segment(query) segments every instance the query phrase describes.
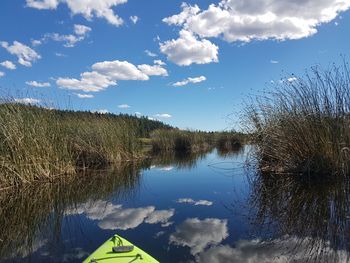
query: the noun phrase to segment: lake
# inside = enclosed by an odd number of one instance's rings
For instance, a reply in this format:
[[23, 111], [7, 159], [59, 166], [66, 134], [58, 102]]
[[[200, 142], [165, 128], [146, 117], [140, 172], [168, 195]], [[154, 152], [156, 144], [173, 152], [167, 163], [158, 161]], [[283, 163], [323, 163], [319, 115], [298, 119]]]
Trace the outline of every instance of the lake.
[[118, 233], [162, 262], [349, 262], [350, 228], [349, 183], [344, 181], [321, 182], [311, 185], [298, 179], [271, 177], [257, 174], [254, 163], [246, 164], [247, 155], [254, 150], [250, 145], [235, 152], [224, 153], [213, 150], [209, 152], [195, 155], [160, 155], [139, 163], [131, 163], [101, 171], [87, 172], [77, 178], [67, 179], [53, 183], [36, 184], [22, 189], [0, 192], [0, 250], [1, 262], [80, 262], [112, 235]]

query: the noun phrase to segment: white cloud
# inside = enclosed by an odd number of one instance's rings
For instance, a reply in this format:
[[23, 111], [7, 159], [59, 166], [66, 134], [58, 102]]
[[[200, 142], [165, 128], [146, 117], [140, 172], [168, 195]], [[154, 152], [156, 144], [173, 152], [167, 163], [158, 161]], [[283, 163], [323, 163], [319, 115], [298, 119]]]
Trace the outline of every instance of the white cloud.
[[5, 75], [5, 73], [1, 71], [0, 72], [0, 77], [6, 76]]
[[348, 10], [350, 6], [349, 0], [310, 0], [302, 1], [288, 0], [284, 1], [274, 0], [247, 0], [243, 1], [229, 0], [222, 0], [218, 5], [212, 4], [205, 10], [199, 11], [197, 6], [192, 7], [187, 5], [182, 5], [182, 13], [163, 19], [167, 24], [179, 25], [188, 30], [201, 37], [220, 37], [229, 42], [241, 41], [245, 42], [249, 42], [253, 40], [259, 40], [274, 39], [279, 40], [298, 39], [310, 36], [317, 32], [317, 26], [331, 21], [336, 18], [339, 13]]
[[33, 46], [37, 46], [42, 44], [50, 40], [58, 42], [64, 42], [63, 46], [66, 47], [70, 48], [75, 46], [78, 42], [83, 41], [91, 30], [91, 28], [87, 26], [79, 24], [75, 24], [74, 27], [74, 33], [70, 34], [49, 33], [47, 33], [40, 39], [31, 41]]
[[150, 214], [148, 216], [145, 220], [145, 223], [152, 224], [162, 223], [164, 224], [168, 223], [169, 219], [174, 215], [175, 211], [174, 209], [170, 209], [168, 210], [156, 210], [154, 211]]
[[118, 80], [149, 80], [149, 76], [156, 75], [163, 75], [168, 74], [166, 70], [160, 66], [156, 65], [151, 66], [145, 64], [137, 66], [131, 63], [124, 61], [115, 60], [113, 61], [108, 61], [98, 62], [92, 65], [92, 71], [88, 72], [84, 72], [80, 74], [80, 79], [70, 78], [57, 78], [56, 84], [60, 87], [66, 89], [77, 90], [81, 90], [87, 92], [98, 92], [103, 90], [110, 86], [116, 85]]
[[158, 65], [162, 66], [167, 64], [165, 63], [161, 60], [154, 60], [153, 63], [157, 65]]
[[114, 230], [118, 229], [121, 230], [125, 230], [135, 228], [144, 222], [145, 219], [155, 210], [155, 206], [147, 206], [149, 207], [131, 208], [118, 208], [115, 212], [110, 214], [101, 220], [97, 225], [102, 229], [107, 229]]
[[186, 3], [183, 2], [181, 5], [182, 9], [183, 9], [181, 13], [174, 15], [170, 17], [164, 18], [165, 19], [161, 20], [169, 25], [177, 25], [179, 26], [183, 24], [191, 17], [195, 15], [200, 12], [200, 8], [197, 5], [191, 6]]
[[270, 63], [273, 64], [278, 64], [280, 62], [276, 60], [270, 60]]
[[38, 9], [56, 9], [59, 3], [65, 3], [68, 7], [73, 15], [79, 14], [83, 16], [88, 20], [92, 20], [93, 17], [103, 18], [107, 20], [111, 24], [115, 26], [119, 26], [123, 24], [123, 20], [119, 16], [115, 14], [112, 8], [116, 6], [127, 2], [127, 0], [88, 0], [90, 1], [82, 0], [26, 0], [27, 6]]
[[167, 113], [160, 113], [162, 114], [158, 113], [160, 114], [155, 114], [154, 117], [159, 118], [170, 118], [173, 116]]
[[132, 107], [127, 104], [122, 104], [117, 106], [119, 107], [117, 108], [126, 109]]
[[80, 78], [79, 80], [74, 78], [61, 78], [61, 77], [56, 80], [56, 84], [61, 88], [72, 90], [81, 90], [87, 92], [98, 92], [103, 90], [110, 86], [114, 85], [118, 84], [117, 83], [106, 76], [93, 71], [94, 72], [85, 72], [81, 74], [80, 73]]
[[203, 220], [196, 218], [191, 218], [185, 220], [182, 224], [176, 227], [176, 232], [172, 234], [169, 239], [169, 242], [180, 246], [187, 246], [191, 248], [191, 254], [195, 255], [201, 252], [210, 245], [214, 245], [218, 244], [223, 240], [228, 237], [227, 220], [223, 220], [215, 218], [207, 218]]
[[27, 104], [36, 104], [40, 102], [40, 100], [39, 99], [31, 98], [15, 98], [14, 101], [18, 103]]
[[0, 65], [10, 70], [12, 70], [16, 69], [16, 65], [12, 62], [8, 60], [1, 62]]
[[166, 69], [159, 65], [152, 65], [142, 64], [137, 66], [140, 71], [149, 76], [168, 76], [168, 73]]
[[191, 198], [179, 198], [179, 199], [175, 201], [178, 203], [185, 203], [192, 204], [197, 206], [200, 205], [206, 206], [210, 206], [214, 203], [213, 202], [206, 200], [197, 200], [199, 201], [194, 200]]
[[131, 16], [129, 17], [133, 24], [135, 24], [139, 21], [139, 17], [137, 16]]
[[204, 76], [198, 76], [200, 77], [196, 77], [192, 78], [190, 77], [184, 80], [180, 81], [174, 83], [173, 86], [184, 86], [188, 84], [189, 83], [198, 83], [206, 80], [206, 77]]
[[95, 71], [108, 77], [112, 80], [148, 80], [149, 78], [147, 74], [145, 74], [141, 71], [134, 65], [126, 61], [122, 61], [117, 60], [113, 61], [109, 61], [99, 62], [92, 65], [92, 69]]
[[25, 83], [30, 86], [37, 87], [50, 87], [51, 85], [50, 83], [46, 82], [29, 81], [28, 81], [25, 82]]
[[166, 41], [160, 44], [160, 51], [166, 55], [169, 60], [181, 66], [187, 66], [193, 64], [205, 64], [213, 62], [218, 62], [218, 48], [216, 45], [205, 39], [199, 40], [192, 32], [185, 30], [181, 30], [179, 38], [175, 40], [174, 39]]
[[290, 238], [278, 239], [269, 242], [257, 240], [241, 240], [237, 242], [234, 248], [227, 245], [222, 245], [210, 248], [196, 257], [196, 262], [203, 263], [243, 262], [258, 263], [278, 263], [299, 262], [312, 262], [318, 255], [318, 258], [322, 258], [322, 262], [348, 262], [348, 256], [346, 250], [339, 250], [337, 251], [330, 247], [329, 244], [324, 241], [308, 238], [304, 238], [304, 240], [298, 238], [288, 237]]
[[[89, 201], [76, 207], [70, 208], [65, 211], [65, 215], [84, 214], [90, 219], [99, 221], [98, 226], [103, 229], [109, 229], [113, 230], [117, 229], [124, 230], [135, 228], [144, 222], [150, 224], [155, 224], [160, 223], [165, 224], [169, 223], [168, 220], [174, 215], [175, 211], [174, 209], [164, 210], [156, 210], [154, 206], [141, 207], [137, 208], [123, 208], [122, 205], [115, 205], [109, 202], [99, 200], [93, 202]], [[102, 113], [109, 113], [107, 111]]]
[[42, 41], [40, 40], [33, 39], [32, 41], [31, 39], [31, 43], [33, 47], [38, 46], [42, 44]]
[[8, 45], [10, 43], [2, 41], [4, 42], [0, 42], [1, 46], [7, 50], [10, 54], [17, 56], [18, 60], [18, 63], [22, 65], [27, 67], [31, 67], [33, 62], [34, 62], [42, 57], [32, 49], [29, 47], [17, 41], [14, 41], [12, 45]]
[[84, 40], [85, 36], [77, 36], [72, 34], [62, 35], [61, 35], [57, 33], [52, 33], [48, 34], [43, 38], [48, 39], [52, 39], [53, 41], [60, 42], [64, 42], [63, 46], [66, 47], [70, 48], [75, 46], [77, 42]]
[[148, 50], [143, 51], [147, 54], [146, 55], [150, 56], [151, 57], [157, 57], [157, 54], [154, 53]]
[[134, 114], [138, 116], [142, 115], [142, 113], [140, 112], [135, 112]]
[[85, 35], [91, 31], [91, 28], [87, 26], [79, 24], [75, 24], [74, 26], [74, 30], [75, 34], [80, 35]]
[[94, 98], [94, 95], [90, 94], [84, 94], [76, 93], [75, 95], [80, 98], [85, 99]]

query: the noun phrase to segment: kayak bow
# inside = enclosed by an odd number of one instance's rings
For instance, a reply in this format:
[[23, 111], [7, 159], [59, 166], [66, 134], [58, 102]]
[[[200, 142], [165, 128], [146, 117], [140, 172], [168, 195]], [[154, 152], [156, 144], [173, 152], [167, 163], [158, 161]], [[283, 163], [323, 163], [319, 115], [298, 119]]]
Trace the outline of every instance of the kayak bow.
[[125, 239], [117, 235], [115, 235], [109, 239], [103, 244], [86, 259], [82, 263], [122, 263], [131, 262], [135, 263], [139, 262], [148, 263], [160, 263], [158, 261], [148, 254], [142, 250]]

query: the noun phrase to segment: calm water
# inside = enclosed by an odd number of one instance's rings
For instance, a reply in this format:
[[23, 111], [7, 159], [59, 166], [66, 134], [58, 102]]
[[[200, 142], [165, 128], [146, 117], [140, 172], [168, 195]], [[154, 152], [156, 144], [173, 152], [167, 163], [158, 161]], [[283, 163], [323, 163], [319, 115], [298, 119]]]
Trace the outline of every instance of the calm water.
[[131, 164], [101, 172], [90, 174], [68, 181], [51, 184], [42, 184], [18, 191], [0, 193], [0, 250], [1, 262], [80, 262], [116, 232], [163, 262], [343, 262], [349, 262], [347, 250], [350, 246], [350, 217], [348, 183], [323, 182], [315, 186], [296, 180], [286, 179], [278, 180], [255, 175], [254, 169], [244, 166], [247, 154], [251, 148], [247, 147], [237, 152], [224, 155], [215, 151], [195, 156], [159, 156], [140, 164]]

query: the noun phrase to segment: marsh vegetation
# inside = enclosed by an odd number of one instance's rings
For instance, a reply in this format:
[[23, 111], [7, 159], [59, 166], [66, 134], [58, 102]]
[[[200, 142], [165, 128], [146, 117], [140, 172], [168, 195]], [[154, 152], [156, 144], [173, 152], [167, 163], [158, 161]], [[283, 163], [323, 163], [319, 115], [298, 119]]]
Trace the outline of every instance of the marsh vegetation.
[[[103, 114], [88, 112], [80, 112], [56, 110], [40, 107], [15, 103], [7, 100], [0, 105], [0, 157], [0, 188], [19, 185], [35, 181], [49, 181], [57, 177], [67, 175], [76, 175], [79, 170], [94, 169], [102, 169], [112, 163], [133, 161], [151, 156], [150, 152], [156, 152], [160, 150], [182, 152], [192, 152], [207, 151], [213, 148], [219, 137], [218, 133], [212, 133], [196, 131], [183, 131], [155, 120], [150, 120], [146, 117], [139, 117], [126, 115]], [[233, 140], [228, 133], [223, 133], [224, 138], [231, 141]]]
[[350, 170], [350, 74], [348, 66], [345, 62], [342, 66], [334, 66], [328, 70], [323, 70], [315, 66], [302, 77], [295, 77], [281, 81], [274, 86], [271, 91], [253, 98], [246, 108], [244, 121], [247, 129], [252, 135], [252, 142], [256, 145], [257, 149], [255, 156], [261, 170], [281, 174], [294, 174], [321, 177], [326, 176], [349, 175]]

